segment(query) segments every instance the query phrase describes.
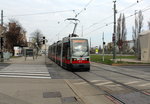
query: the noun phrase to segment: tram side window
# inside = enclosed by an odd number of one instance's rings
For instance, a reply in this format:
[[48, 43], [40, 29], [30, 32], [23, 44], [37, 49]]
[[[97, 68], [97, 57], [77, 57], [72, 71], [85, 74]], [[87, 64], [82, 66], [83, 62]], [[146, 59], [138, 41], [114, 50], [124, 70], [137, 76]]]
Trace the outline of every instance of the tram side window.
[[57, 50], [57, 55], [60, 56], [61, 52], [61, 45], [58, 45]]
[[61, 56], [65, 57], [66, 55], [66, 51], [67, 47], [66, 43], [63, 43], [63, 55]]

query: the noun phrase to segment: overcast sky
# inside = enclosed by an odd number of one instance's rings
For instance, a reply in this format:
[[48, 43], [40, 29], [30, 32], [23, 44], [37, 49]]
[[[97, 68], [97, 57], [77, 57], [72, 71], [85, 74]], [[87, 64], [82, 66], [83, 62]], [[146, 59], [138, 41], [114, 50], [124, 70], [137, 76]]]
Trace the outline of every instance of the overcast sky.
[[[83, 36], [87, 38], [91, 38], [92, 42], [92, 46], [96, 46], [100, 44], [102, 44], [102, 34], [104, 31], [105, 37], [106, 44], [107, 43], [112, 41], [113, 25], [113, 24], [106, 26], [105, 25], [113, 22], [113, 0], [0, 0], [0, 10], [4, 10], [4, 23], [8, 23], [9, 19], [14, 18], [19, 21], [26, 30], [27, 32], [27, 37], [29, 38], [31, 33], [37, 29], [41, 30], [48, 40], [50, 44], [57, 41], [57, 40], [69, 35], [71, 32], [72, 34], [74, 24], [68, 21], [64, 20], [68, 18], [73, 18], [76, 14], [82, 11], [78, 17], [77, 17], [80, 21], [78, 25], [76, 33], [80, 36], [81, 36], [82, 32], [82, 26], [83, 28]], [[135, 10], [143, 10], [148, 9], [147, 11], [143, 12], [144, 18], [144, 24], [143, 29], [146, 30], [148, 29], [147, 25], [147, 21], [150, 20], [150, 8], [150, 1], [148, 0], [139, 0], [139, 3], [137, 3], [137, 0], [117, 0], [116, 5], [117, 3], [117, 11], [119, 12], [116, 17], [118, 17], [120, 13], [124, 13], [126, 17], [134, 14]], [[134, 26], [134, 20], [135, 16], [130, 17], [126, 19], [127, 35], [127, 39], [130, 40], [132, 39], [132, 26]], [[86, 7], [86, 10], [83, 9]]]

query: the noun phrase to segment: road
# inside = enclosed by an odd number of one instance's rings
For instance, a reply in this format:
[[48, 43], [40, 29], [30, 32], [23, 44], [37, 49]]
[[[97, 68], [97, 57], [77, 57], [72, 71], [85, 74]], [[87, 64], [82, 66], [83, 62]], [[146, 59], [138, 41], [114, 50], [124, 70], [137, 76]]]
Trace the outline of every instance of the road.
[[124, 66], [120, 67], [101, 64], [95, 63], [91, 63], [91, 72], [71, 72], [63, 69], [51, 61], [47, 59], [46, 60], [41, 56], [37, 60], [27, 59], [25, 62], [23, 58], [11, 60], [10, 62], [0, 64], [0, 104], [50, 104], [107, 104], [150, 104], [150, 79], [149, 66]]

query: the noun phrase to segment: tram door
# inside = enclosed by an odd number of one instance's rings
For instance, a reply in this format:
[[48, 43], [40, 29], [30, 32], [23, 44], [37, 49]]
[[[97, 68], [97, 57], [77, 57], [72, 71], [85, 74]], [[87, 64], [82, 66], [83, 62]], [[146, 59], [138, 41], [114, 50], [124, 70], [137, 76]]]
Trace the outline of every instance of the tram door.
[[70, 63], [70, 47], [69, 42], [65, 42], [67, 43], [63, 43], [63, 50], [62, 59], [63, 65], [66, 69]]

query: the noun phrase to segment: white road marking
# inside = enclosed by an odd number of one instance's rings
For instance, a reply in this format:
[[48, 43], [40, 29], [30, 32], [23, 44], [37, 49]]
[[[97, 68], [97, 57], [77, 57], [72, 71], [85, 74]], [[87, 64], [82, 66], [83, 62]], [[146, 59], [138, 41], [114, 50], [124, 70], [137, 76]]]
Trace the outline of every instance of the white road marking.
[[80, 82], [76, 83], [73, 83], [78, 85], [83, 84], [87, 84], [87, 82]]
[[98, 83], [94, 85], [104, 85], [109, 84], [114, 82], [104, 82], [102, 83]]
[[50, 74], [47, 72], [0, 72], [0, 77], [10, 77], [23, 78], [42, 78], [51, 79]]
[[0, 71], [0, 73], [32, 73], [43, 74], [47, 74], [49, 72], [31, 72], [19, 71], [12, 71], [14, 72], [10, 71]]
[[140, 82], [138, 81], [132, 81], [128, 82], [123, 84], [134, 84]]
[[150, 83], [148, 83], [139, 85], [137, 86], [150, 86]]
[[97, 82], [102, 81], [100, 80], [93, 80], [89, 82], [94, 82], [92, 83]]
[[107, 86], [114, 87], [118, 87], [122, 86], [118, 84], [114, 85], [115, 84], [111, 85], [105, 85]]
[[45, 74], [37, 73], [0, 73], [0, 75], [24, 75], [37, 76], [49, 76], [49, 73]]
[[7, 75], [0, 75], [0, 77], [5, 77], [10, 78], [14, 77], [12, 78], [32, 78], [45, 79], [51, 79], [50, 75], [49, 77], [44, 76], [46, 77], [33, 76], [19, 76]]

